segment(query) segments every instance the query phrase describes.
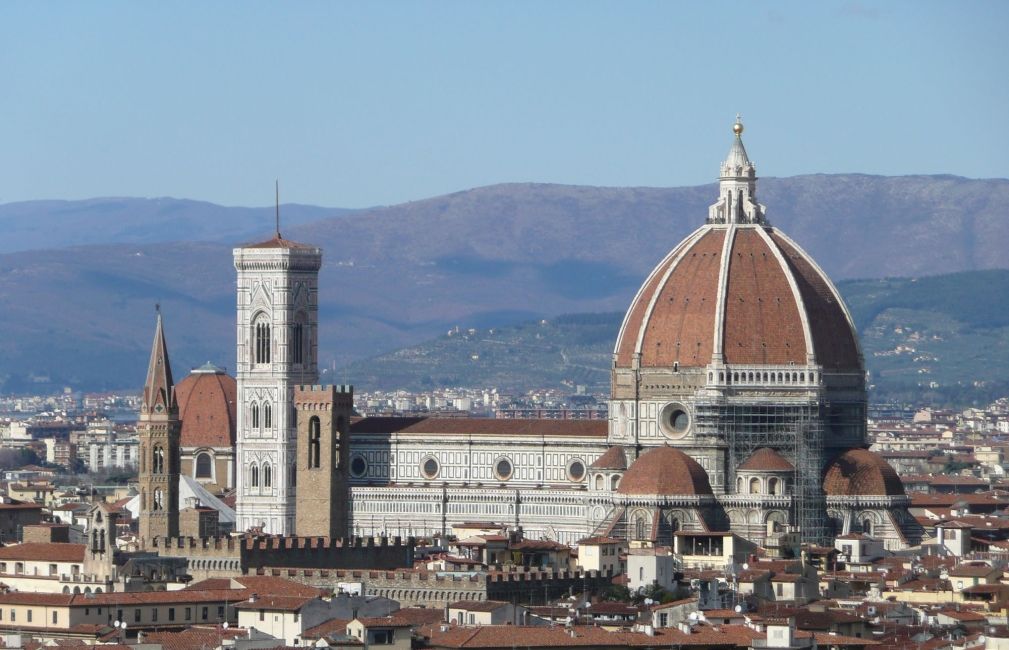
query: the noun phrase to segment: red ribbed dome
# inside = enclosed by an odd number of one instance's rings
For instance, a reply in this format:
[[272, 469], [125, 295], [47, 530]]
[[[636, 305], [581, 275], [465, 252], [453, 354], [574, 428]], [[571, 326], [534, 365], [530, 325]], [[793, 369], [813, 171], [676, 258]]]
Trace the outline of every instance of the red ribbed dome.
[[738, 466], [737, 470], [762, 472], [766, 471], [781, 472], [790, 472], [795, 470], [795, 466], [776, 451], [770, 448], [765, 447], [757, 450], [747, 459]]
[[830, 463], [824, 477], [823, 488], [827, 496], [902, 496], [906, 494], [901, 480], [896, 471], [879, 455], [864, 449], [852, 449], [843, 453]]
[[631, 495], [653, 495], [664, 496], [687, 495], [709, 495], [713, 494], [707, 474], [698, 462], [680, 450], [664, 446], [644, 453], [632, 464], [625, 474], [617, 489], [618, 494]]
[[762, 224], [709, 224], [696, 231], [668, 255], [653, 271], [629, 307], [615, 347], [617, 368], [630, 368], [635, 355], [639, 354], [641, 368], [705, 367], [719, 351], [725, 364], [756, 365], [820, 364], [826, 371], [862, 371], [856, 334], [836, 289], [805, 252], [778, 231]]
[[232, 447], [235, 443], [236, 417], [236, 380], [220, 369], [209, 364], [194, 371], [175, 387], [179, 411], [181, 422], [180, 447]]
[[627, 470], [627, 459], [623, 447], [619, 446], [612, 446], [589, 466], [593, 469], [606, 469]]

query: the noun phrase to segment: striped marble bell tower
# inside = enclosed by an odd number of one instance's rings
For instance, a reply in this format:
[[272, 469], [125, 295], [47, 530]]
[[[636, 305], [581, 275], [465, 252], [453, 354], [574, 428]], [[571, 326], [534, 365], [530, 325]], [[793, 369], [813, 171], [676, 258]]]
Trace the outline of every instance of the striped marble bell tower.
[[283, 239], [278, 230], [273, 239], [234, 249], [233, 254], [237, 277], [237, 495], [236, 532], [258, 529], [267, 534], [293, 535], [295, 531], [296, 477], [296, 434], [294, 386], [317, 383], [318, 277], [322, 256], [321, 249]]

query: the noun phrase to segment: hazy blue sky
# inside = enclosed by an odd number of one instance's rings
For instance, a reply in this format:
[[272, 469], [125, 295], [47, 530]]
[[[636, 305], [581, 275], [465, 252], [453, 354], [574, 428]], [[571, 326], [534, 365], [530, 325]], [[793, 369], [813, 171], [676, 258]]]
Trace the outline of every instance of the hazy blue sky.
[[393, 203], [499, 182], [524, 181], [601, 185], [670, 186], [711, 182], [730, 143], [729, 127], [737, 110], [744, 115], [747, 148], [764, 177], [820, 172], [949, 173], [973, 177], [1007, 177], [1009, 107], [1009, 2], [548, 2], [523, 2], [1, 2], [0, 12], [0, 201], [105, 196], [176, 196], [239, 205], [269, 205], [278, 176], [284, 201], [353, 207]]

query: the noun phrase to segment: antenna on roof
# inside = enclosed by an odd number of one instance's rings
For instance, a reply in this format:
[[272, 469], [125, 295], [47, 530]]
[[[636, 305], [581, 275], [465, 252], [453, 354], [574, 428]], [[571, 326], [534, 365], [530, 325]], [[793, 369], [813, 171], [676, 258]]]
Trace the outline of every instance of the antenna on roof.
[[276, 231], [276, 238], [281, 239], [280, 227], [279, 206], [279, 178], [275, 182], [275, 209]]

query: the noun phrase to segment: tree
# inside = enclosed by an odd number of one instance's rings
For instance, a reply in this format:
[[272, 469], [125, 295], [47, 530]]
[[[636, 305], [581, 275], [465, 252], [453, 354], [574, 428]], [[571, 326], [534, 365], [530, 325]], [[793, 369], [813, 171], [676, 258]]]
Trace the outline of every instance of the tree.
[[623, 585], [612, 585], [605, 593], [603, 598], [607, 601], [629, 602], [631, 599], [631, 593], [627, 586]]
[[27, 465], [36, 465], [40, 464], [40, 460], [36, 453], [29, 449], [25, 448], [14, 449], [10, 448], [0, 449], [0, 470], [18, 469]]

